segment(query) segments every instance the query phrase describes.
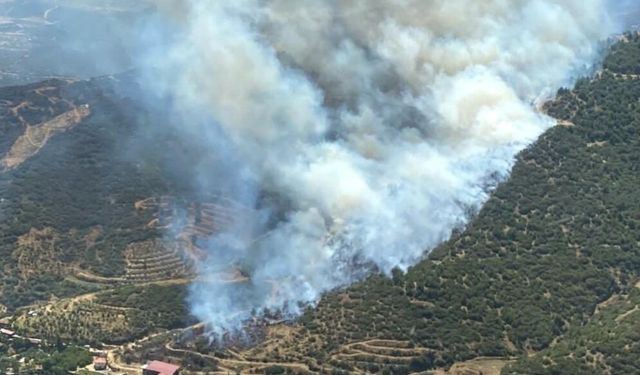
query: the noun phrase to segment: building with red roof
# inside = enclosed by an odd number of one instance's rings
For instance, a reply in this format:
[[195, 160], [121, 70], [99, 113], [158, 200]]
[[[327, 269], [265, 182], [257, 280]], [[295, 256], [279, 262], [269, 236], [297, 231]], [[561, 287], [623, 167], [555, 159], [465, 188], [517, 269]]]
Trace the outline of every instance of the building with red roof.
[[98, 371], [106, 370], [107, 366], [107, 359], [103, 357], [93, 357], [93, 361], [94, 369]]
[[159, 361], [149, 361], [143, 368], [143, 375], [179, 375], [180, 371], [180, 367], [176, 365], [171, 364]]

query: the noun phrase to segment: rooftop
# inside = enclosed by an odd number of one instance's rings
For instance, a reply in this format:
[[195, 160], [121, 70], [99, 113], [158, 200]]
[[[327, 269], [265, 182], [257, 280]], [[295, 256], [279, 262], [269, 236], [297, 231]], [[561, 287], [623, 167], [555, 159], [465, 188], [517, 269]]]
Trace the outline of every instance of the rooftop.
[[156, 372], [160, 375], [174, 375], [180, 368], [179, 366], [159, 361], [151, 361], [146, 364], [143, 369], [151, 371]]
[[96, 364], [105, 364], [107, 363], [107, 359], [103, 357], [94, 357], [93, 359], [93, 363]]

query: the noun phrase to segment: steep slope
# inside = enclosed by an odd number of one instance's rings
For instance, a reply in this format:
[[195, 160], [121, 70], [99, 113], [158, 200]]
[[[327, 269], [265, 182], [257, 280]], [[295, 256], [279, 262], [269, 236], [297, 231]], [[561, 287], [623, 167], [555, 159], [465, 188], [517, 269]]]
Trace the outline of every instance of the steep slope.
[[[640, 365], [635, 356], [640, 298], [634, 285], [640, 276], [640, 79], [635, 73], [640, 65], [640, 36], [627, 35], [614, 47], [601, 72], [592, 79], [582, 79], [573, 90], [560, 90], [558, 98], [545, 107], [560, 123], [519, 156], [510, 180], [500, 185], [473, 223], [405, 274], [396, 271], [391, 278], [377, 274], [354, 286], [327, 295], [316, 308], [310, 308], [297, 324], [266, 327], [254, 321], [252, 338], [266, 338], [255, 346], [238, 345], [229, 350], [210, 348], [191, 331], [183, 337], [160, 337], [136, 354], [124, 349], [123, 357], [146, 360], [148, 351], [180, 358], [196, 369], [199, 361], [217, 362], [220, 369], [278, 373], [362, 372], [407, 373], [454, 367], [450, 371], [499, 371], [506, 364], [505, 374], [598, 373], [622, 374], [638, 372]], [[177, 173], [193, 173], [187, 167], [198, 150], [184, 150], [172, 134], [145, 135], [139, 130], [155, 122], [171, 120], [147, 114], [130, 99], [136, 95], [124, 77], [75, 82], [53, 80], [42, 84], [0, 89], [2, 116], [0, 152], [5, 155], [25, 131], [20, 117], [38, 125], [69, 111], [62, 98], [76, 106], [88, 104], [92, 113], [65, 132], [50, 137], [45, 145], [19, 166], [0, 175], [1, 211], [0, 264], [3, 268], [1, 303], [12, 309], [31, 303], [106, 287], [98, 282], [81, 282], [72, 276], [112, 282], [111, 291], [87, 295], [90, 300], [62, 300], [36, 309], [53, 313], [30, 318], [27, 310], [18, 315], [21, 328], [30, 333], [72, 339], [73, 329], [56, 329], [82, 311], [82, 340], [100, 340], [109, 337], [111, 327], [103, 324], [95, 333], [91, 316], [125, 316], [126, 326], [114, 326], [118, 337], [131, 339], [147, 332], [147, 321], [160, 328], [174, 328], [190, 324], [184, 305], [153, 315], [164, 294], [172, 296], [172, 305], [186, 293], [182, 287], [164, 289], [149, 285], [117, 287], [127, 276], [126, 259], [144, 259], [159, 252], [149, 247], [161, 233], [148, 224], [158, 218], [141, 208], [142, 202], [163, 202], [162, 197], [172, 193], [186, 201], [197, 198]], [[138, 258], [131, 258], [131, 243], [144, 244]], [[136, 148], [122, 142], [129, 136], [137, 140]], [[159, 255], [176, 264], [172, 251]], [[24, 101], [39, 103], [12, 111]]]
[[640, 291], [637, 287], [614, 296], [599, 306], [594, 315], [583, 325], [571, 327], [556, 344], [532, 357], [524, 358], [507, 368], [504, 373], [509, 375], [524, 374], [529, 375], [568, 374], [631, 374], [640, 372], [640, 349], [639, 345], [640, 335]]
[[[566, 333], [548, 348], [532, 357], [524, 358], [508, 368], [504, 373], [510, 374], [628, 374], [640, 372], [640, 349], [638, 345], [640, 326], [640, 283], [626, 281], [630, 278], [637, 278], [636, 258], [640, 239], [636, 221], [623, 216], [619, 220], [627, 220], [629, 225], [625, 233], [618, 233], [620, 249], [628, 253], [616, 262], [620, 271], [619, 276], [624, 277], [620, 292], [613, 295], [597, 307], [594, 314], [580, 325], [572, 325]], [[638, 142], [631, 141], [638, 132], [638, 127], [624, 126], [624, 124], [637, 124], [640, 119], [638, 96], [628, 86], [640, 85], [640, 34], [625, 36], [625, 42], [615, 46], [605, 62], [605, 67], [613, 77], [615, 83], [611, 83], [611, 75], [606, 82], [611, 86], [605, 86], [591, 82], [583, 89], [591, 91], [598, 98], [613, 95], [620, 101], [614, 108], [610, 102], [603, 105], [597, 100], [591, 103], [575, 103], [575, 99], [566, 97], [556, 102], [562, 106], [554, 108], [559, 116], [567, 116], [565, 108], [576, 106], [592, 107], [592, 114], [615, 111], [613, 128], [623, 126], [624, 130], [614, 141], [591, 143], [591, 147], [610, 147], [611, 142], [619, 146], [614, 150], [624, 156], [632, 164], [638, 165], [639, 158], [636, 154], [628, 152], [633, 149], [637, 153]], [[623, 205], [639, 200], [633, 193], [621, 197]], [[608, 133], [603, 138], [610, 139], [614, 134]], [[632, 217], [637, 219], [640, 215], [636, 210]], [[631, 182], [627, 175], [624, 180]], [[598, 117], [603, 121], [607, 121], [604, 117]], [[611, 252], [608, 248], [602, 252]], [[638, 171], [634, 169], [636, 176]]]
[[[0, 302], [12, 309], [35, 301], [81, 293], [92, 285], [74, 282], [68, 277], [78, 271], [107, 277], [123, 275], [125, 271], [124, 251], [128, 244], [161, 235], [156, 229], [146, 227], [151, 215], [136, 210], [134, 205], [137, 200], [167, 192], [167, 184], [159, 171], [162, 161], [150, 153], [144, 144], [134, 148], [126, 141], [139, 132], [139, 126], [152, 119], [144, 115], [131, 99], [135, 86], [132, 82], [122, 83], [127, 76], [122, 76], [123, 81], [108, 77], [86, 81], [51, 80], [38, 84], [0, 89], [1, 142], [0, 149], [6, 169], [0, 175], [0, 265], [4, 275], [0, 283]], [[40, 135], [35, 146], [30, 143], [36, 133]], [[48, 270], [46, 264], [56, 264]]]
[[[528, 355], [547, 348], [562, 334], [574, 331], [590, 320], [599, 304], [628, 289], [637, 277], [640, 264], [640, 134], [640, 79], [627, 73], [640, 63], [640, 56], [632, 55], [621, 68], [612, 69], [610, 56], [606, 63], [609, 68], [592, 79], [582, 79], [573, 90], [561, 90], [557, 99], [547, 105], [548, 112], [559, 119], [561, 125], [551, 129], [532, 146], [520, 155], [510, 180], [499, 186], [492, 198], [469, 227], [435, 252], [430, 258], [403, 274], [397, 271], [392, 278], [376, 276], [344, 290], [326, 296], [317, 308], [309, 310], [301, 322], [302, 330], [288, 340], [280, 338], [280, 345], [263, 347], [250, 352], [257, 358], [271, 358], [306, 363], [317, 369], [324, 367], [349, 371], [391, 371], [398, 373], [450, 366], [456, 362], [483, 356], [507, 357]], [[615, 54], [637, 49], [638, 39], [630, 36], [614, 48]], [[515, 368], [515, 373], [527, 373], [525, 363]], [[372, 340], [387, 344], [371, 346]]]

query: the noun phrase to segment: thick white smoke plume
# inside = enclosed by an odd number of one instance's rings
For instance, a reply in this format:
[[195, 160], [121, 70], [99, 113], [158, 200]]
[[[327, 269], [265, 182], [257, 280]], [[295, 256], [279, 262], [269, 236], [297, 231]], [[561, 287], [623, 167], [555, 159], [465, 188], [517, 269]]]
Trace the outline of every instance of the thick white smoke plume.
[[[322, 292], [347, 284], [374, 268], [387, 272], [396, 267], [407, 269], [445, 239], [485, 202], [493, 185], [508, 176], [515, 156], [553, 123], [535, 110], [536, 102], [587, 69], [598, 53], [597, 43], [614, 31], [607, 2], [600, 0], [269, 0], [175, 1], [162, 4], [175, 33], [175, 41], [152, 63], [160, 69], [154, 77], [155, 88], [171, 94], [185, 121], [176, 126], [211, 144], [209, 150], [230, 165], [213, 173], [204, 169], [198, 177], [205, 189], [232, 179], [239, 188], [230, 198], [256, 207], [258, 215], [209, 241], [210, 263], [200, 269], [203, 277], [237, 264], [248, 274], [250, 281], [238, 284], [204, 283], [193, 287], [191, 298], [194, 313], [216, 332], [236, 328], [253, 314], [271, 310], [295, 315], [302, 305], [318, 300]], [[189, 119], [192, 112], [210, 120], [207, 126]]]

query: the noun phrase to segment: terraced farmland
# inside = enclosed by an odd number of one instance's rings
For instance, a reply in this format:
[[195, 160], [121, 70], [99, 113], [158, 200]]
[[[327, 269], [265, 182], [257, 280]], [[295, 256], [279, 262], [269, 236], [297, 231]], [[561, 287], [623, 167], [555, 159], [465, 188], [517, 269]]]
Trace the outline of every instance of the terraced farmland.
[[83, 295], [74, 298], [64, 299], [44, 305], [22, 309], [11, 320], [12, 326], [25, 336], [36, 337], [53, 342], [60, 339], [66, 342], [87, 343], [116, 343], [129, 342], [150, 333], [183, 327], [193, 324], [183, 303], [186, 296], [186, 286], [190, 280], [169, 280], [137, 285], [128, 285], [105, 291]]
[[126, 267], [126, 274], [125, 279], [129, 282], [140, 283], [181, 278], [190, 278], [194, 276], [193, 261], [184, 256], [179, 247], [179, 244], [159, 239], [154, 239], [130, 244], [125, 251]]
[[378, 339], [352, 343], [346, 345], [337, 353], [332, 355], [329, 363], [335, 367], [350, 371], [369, 372], [377, 372], [384, 368], [395, 370], [403, 370], [410, 369], [414, 371], [418, 371], [425, 370], [433, 365], [434, 357], [434, 353], [430, 350], [424, 348], [416, 347], [409, 341], [383, 340]]

